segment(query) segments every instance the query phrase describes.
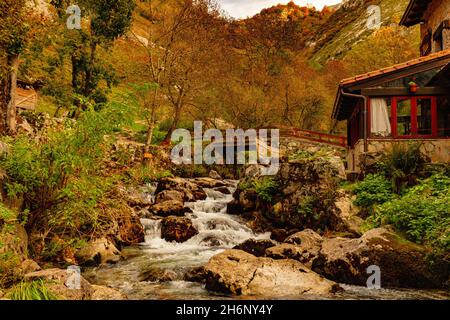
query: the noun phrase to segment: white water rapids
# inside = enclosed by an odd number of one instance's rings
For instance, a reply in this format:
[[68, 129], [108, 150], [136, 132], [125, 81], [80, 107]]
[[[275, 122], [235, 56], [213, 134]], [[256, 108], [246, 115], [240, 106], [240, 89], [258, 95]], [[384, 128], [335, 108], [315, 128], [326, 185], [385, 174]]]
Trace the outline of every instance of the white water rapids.
[[[145, 229], [145, 243], [135, 247], [126, 248], [121, 252], [126, 259], [115, 265], [105, 266], [86, 270], [83, 275], [91, 282], [116, 288], [123, 292], [131, 299], [229, 299], [230, 297], [209, 292], [200, 284], [183, 281], [184, 274], [192, 268], [203, 265], [213, 256], [250, 238], [263, 239], [268, 239], [270, 234], [256, 234], [248, 228], [240, 217], [226, 214], [226, 204], [232, 200], [232, 195], [209, 189], [204, 189], [208, 196], [205, 200], [184, 204], [194, 212], [185, 215], [190, 218], [199, 233], [184, 243], [168, 242], [161, 238], [161, 220], [142, 219], [142, 223]], [[292, 299], [443, 299], [442, 293], [428, 290], [393, 290], [389, 289], [375, 290], [370, 290], [364, 287], [342, 285], [345, 289], [344, 293], [332, 296], [310, 296], [286, 297]], [[237, 185], [237, 181], [227, 181], [230, 185], [231, 194]], [[164, 281], [157, 281], [168, 276]], [[153, 193], [147, 195], [153, 198]]]

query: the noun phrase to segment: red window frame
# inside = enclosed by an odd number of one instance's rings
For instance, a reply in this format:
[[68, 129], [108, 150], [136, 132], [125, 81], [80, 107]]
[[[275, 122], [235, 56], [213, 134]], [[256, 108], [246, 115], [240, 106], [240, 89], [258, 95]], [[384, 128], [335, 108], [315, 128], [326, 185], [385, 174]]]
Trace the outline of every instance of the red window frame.
[[[391, 102], [391, 124], [392, 138], [397, 139], [427, 138], [438, 138], [438, 130], [437, 107], [437, 96], [390, 96]], [[398, 135], [397, 116], [397, 101], [400, 99], [409, 99], [411, 102], [411, 135]], [[431, 134], [427, 135], [418, 135], [417, 108], [417, 103], [418, 99], [427, 99], [431, 100]], [[371, 117], [370, 119], [371, 111], [370, 112], [371, 105], [369, 98], [368, 111], [368, 123], [371, 124]], [[370, 130], [370, 124], [368, 127], [368, 136], [372, 136]]]

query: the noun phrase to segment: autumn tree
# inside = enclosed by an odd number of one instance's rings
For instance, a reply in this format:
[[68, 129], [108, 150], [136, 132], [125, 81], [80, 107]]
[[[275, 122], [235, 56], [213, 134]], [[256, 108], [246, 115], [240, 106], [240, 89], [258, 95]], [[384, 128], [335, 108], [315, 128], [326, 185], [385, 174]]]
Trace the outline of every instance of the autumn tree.
[[[105, 102], [106, 98], [104, 90], [100, 85], [103, 80], [108, 88], [115, 83], [114, 74], [111, 69], [104, 66], [97, 58], [97, 50], [99, 46], [106, 48], [110, 47], [114, 40], [125, 34], [131, 25], [132, 19], [132, 14], [135, 7], [135, 0], [118, 0], [114, 1], [102, 0], [95, 1], [85, 0], [79, 0], [78, 4], [81, 10], [83, 21], [81, 29], [64, 30], [64, 45], [67, 49], [66, 51], [70, 58], [72, 70], [72, 75], [71, 83], [75, 97], [76, 113], [78, 113], [84, 106], [83, 100], [92, 101], [96, 103]], [[66, 10], [69, 6], [70, 2], [66, 0], [53, 0], [52, 3], [58, 10], [58, 14], [61, 24], [65, 26], [65, 22], [67, 18]]]
[[418, 50], [419, 46], [416, 28], [409, 29], [395, 25], [383, 27], [377, 30], [364, 41], [358, 44], [345, 56], [344, 61], [354, 75], [368, 72], [404, 62], [416, 58], [419, 54]]
[[26, 39], [29, 28], [27, 21], [27, 17], [29, 12], [25, 0], [0, 0], [0, 57], [1, 61], [0, 80], [0, 132], [3, 134], [7, 133], [14, 134], [16, 131], [16, 99], [17, 77], [19, 65], [19, 57], [26, 44]]
[[[154, 93], [152, 110], [165, 101], [169, 103], [173, 111], [171, 123], [164, 141], [169, 142], [172, 133], [177, 127], [186, 108], [197, 108], [198, 96], [208, 88], [213, 70], [217, 70], [217, 57], [214, 53], [219, 51], [218, 43], [222, 33], [221, 29], [223, 25], [219, 12], [213, 1], [207, 0], [196, 1], [186, 0], [175, 0], [173, 1], [148, 1], [147, 11], [151, 21], [143, 44], [147, 50], [148, 60], [147, 64], [149, 80], [158, 85], [153, 92]], [[147, 136], [148, 141], [155, 123], [151, 123]]]

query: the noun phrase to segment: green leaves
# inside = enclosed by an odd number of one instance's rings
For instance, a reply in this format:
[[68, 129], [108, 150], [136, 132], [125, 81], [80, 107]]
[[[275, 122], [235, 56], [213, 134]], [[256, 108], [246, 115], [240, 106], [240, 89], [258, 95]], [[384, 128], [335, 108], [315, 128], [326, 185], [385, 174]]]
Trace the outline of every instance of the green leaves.
[[278, 185], [274, 179], [270, 177], [263, 177], [265, 178], [255, 180], [253, 183], [253, 187], [254, 187], [256, 192], [261, 199], [267, 202], [271, 203], [274, 199], [274, 195], [276, 194], [278, 187]]
[[356, 194], [356, 199], [353, 203], [358, 206], [367, 208], [377, 204], [381, 204], [393, 199], [394, 197], [391, 184], [383, 175], [379, 174], [374, 175], [370, 174], [362, 181], [358, 183], [353, 189], [354, 194]]
[[422, 243], [429, 244], [437, 248], [450, 249], [450, 177], [443, 175], [437, 174], [423, 181], [418, 185], [409, 189], [403, 197], [385, 203], [377, 207], [374, 219], [378, 224], [385, 223], [393, 224], [399, 230], [405, 232], [409, 239], [418, 243]]

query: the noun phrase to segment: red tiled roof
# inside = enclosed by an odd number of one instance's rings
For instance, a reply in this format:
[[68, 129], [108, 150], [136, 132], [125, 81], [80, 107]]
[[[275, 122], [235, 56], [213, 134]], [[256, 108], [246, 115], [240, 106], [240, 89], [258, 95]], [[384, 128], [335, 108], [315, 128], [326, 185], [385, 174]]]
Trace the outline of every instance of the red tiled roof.
[[350, 78], [344, 79], [340, 82], [340, 85], [343, 86], [354, 83], [374, 77], [397, 71], [405, 68], [417, 65], [423, 63], [428, 62], [432, 60], [444, 57], [450, 57], [450, 48], [436, 53], [429, 54], [429, 55], [412, 60], [392, 66], [384, 68], [363, 74], [355, 76]]

